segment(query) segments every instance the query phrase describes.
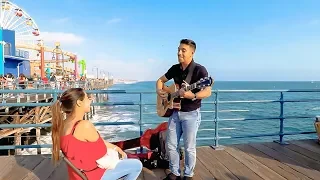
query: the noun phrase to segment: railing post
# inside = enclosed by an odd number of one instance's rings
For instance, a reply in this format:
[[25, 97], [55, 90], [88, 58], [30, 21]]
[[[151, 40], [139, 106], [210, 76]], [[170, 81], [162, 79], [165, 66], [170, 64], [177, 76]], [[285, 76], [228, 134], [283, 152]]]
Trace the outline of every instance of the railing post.
[[316, 116], [316, 118], [314, 124], [315, 128], [318, 138], [318, 142], [320, 145], [320, 116]]
[[219, 145], [219, 135], [218, 131], [219, 116], [218, 111], [219, 113], [218, 101], [219, 103], [219, 96], [218, 89], [215, 93], [215, 102], [214, 100], [215, 110], [214, 120], [215, 126], [215, 140], [214, 140], [215, 142], [213, 146], [211, 146], [213, 149], [218, 150], [222, 150], [224, 149], [223, 146]]
[[[140, 107], [139, 113], [140, 111], [139, 115], [140, 113], [139, 120], [139, 124], [140, 138], [143, 134], [142, 127], [143, 113], [142, 97], [142, 93], [140, 91], [139, 96], [140, 94], [139, 99], [139, 109]], [[144, 147], [140, 146], [140, 153], [144, 152], [143, 151], [143, 148]]]
[[[0, 94], [2, 95], [2, 103], [6, 103], [6, 98], [4, 93]], [[2, 85], [1, 89], [4, 90], [4, 83], [2, 83], [2, 84], [1, 87]]]
[[281, 92], [280, 97], [280, 114], [279, 118], [280, 122], [279, 133], [279, 140], [273, 141], [282, 145], [286, 145], [289, 144], [283, 141], [284, 132], [283, 128], [284, 130], [284, 99], [283, 92]]
[[139, 109], [140, 112], [139, 121], [139, 125], [140, 135], [141, 137], [143, 133], [142, 128], [143, 113], [142, 97], [142, 93], [140, 93], [139, 102], [140, 100], [140, 106], [139, 104], [140, 110]]
[[57, 90], [55, 88], [53, 95], [53, 101], [56, 101], [58, 99]]

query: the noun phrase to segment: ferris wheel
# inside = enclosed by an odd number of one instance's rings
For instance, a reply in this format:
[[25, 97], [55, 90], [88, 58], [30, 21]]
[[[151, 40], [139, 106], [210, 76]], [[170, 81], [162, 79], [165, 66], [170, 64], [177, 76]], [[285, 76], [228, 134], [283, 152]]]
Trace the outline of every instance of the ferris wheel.
[[1, 4], [0, 13], [0, 26], [4, 31], [5, 29], [15, 31], [15, 43], [17, 44], [32, 45], [36, 45], [39, 43], [40, 37], [40, 32], [38, 27], [35, 21], [24, 10], [13, 3], [7, 0], [0, 0]]

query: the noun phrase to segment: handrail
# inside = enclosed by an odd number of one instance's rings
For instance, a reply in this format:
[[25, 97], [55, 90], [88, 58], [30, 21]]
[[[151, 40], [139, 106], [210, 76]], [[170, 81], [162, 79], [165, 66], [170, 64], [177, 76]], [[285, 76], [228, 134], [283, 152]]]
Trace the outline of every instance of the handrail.
[[[241, 90], [226, 90], [214, 89], [213, 88], [212, 93], [261, 93], [290, 92], [316, 92], [320, 92], [320, 89], [293, 89], [273, 90], [245, 90], [247, 89]], [[107, 90], [102, 89], [100, 90], [89, 90], [85, 91], [88, 93], [117, 94], [155, 94], [155, 91], [142, 91], [114, 90], [107, 89]], [[20, 89], [12, 90], [0, 89], [0, 93], [9, 93], [7, 92], [14, 93], [42, 93], [61, 93], [65, 91], [66, 90], [50, 89], [38, 89], [40, 90], [32, 89]]]
[[[17, 79], [13, 80], [10, 85], [5, 83], [7, 82], [6, 81], [0, 79], [0, 90], [9, 90], [9, 91], [21, 89], [28, 89], [32, 90], [39, 89], [60, 89], [64, 90], [68, 88], [75, 87], [79, 87], [87, 89], [90, 89], [97, 86], [99, 87], [106, 86], [113, 84], [113, 79], [105, 79], [107, 80], [99, 79], [88, 79], [83, 81], [77, 80], [79, 81], [68, 81], [64, 80], [54, 81], [45, 81], [41, 80], [33, 81], [24, 81], [26, 82], [20, 84], [19, 80]], [[4, 92], [7, 93], [9, 92]]]
[[[200, 137], [196, 140], [213, 140], [215, 149], [220, 147], [219, 142], [220, 139], [233, 139], [257, 137], [279, 136], [279, 140], [277, 142], [281, 144], [285, 144], [283, 137], [291, 135], [312, 134], [317, 133], [314, 131], [292, 132], [284, 132], [284, 119], [305, 119], [314, 118], [314, 116], [304, 115], [306, 116], [284, 116], [284, 103], [305, 102], [320, 102], [320, 98], [304, 99], [290, 99], [286, 100], [284, 97], [284, 93], [295, 93], [299, 92], [310, 93], [320, 92], [320, 89], [295, 89], [273, 90], [221, 90], [217, 89], [212, 91], [213, 101], [204, 100], [202, 104], [213, 104], [215, 109], [203, 112], [204, 113], [212, 113], [215, 117], [212, 119], [206, 119], [201, 121], [212, 122], [213, 127], [199, 129], [199, 131], [214, 131], [214, 137]], [[220, 118], [218, 113], [228, 112], [247, 111], [245, 110], [219, 110], [220, 104], [234, 104], [237, 103], [280, 103], [280, 111], [279, 116], [248, 118]], [[257, 134], [241, 136], [242, 135], [219, 136], [219, 132], [223, 130], [228, 130], [228, 128], [219, 128], [219, 122], [230, 121], [256, 121], [258, 120], [279, 120], [279, 133], [275, 133]], [[145, 103], [142, 98], [144, 94], [156, 94], [152, 91], [146, 91], [142, 92], [138, 91], [114, 90], [87, 90], [87, 93], [94, 94], [139, 94], [139, 102], [104, 102], [92, 103], [93, 106], [103, 106], [126, 105], [134, 105], [139, 106], [139, 122], [104, 122], [94, 123], [95, 126], [110, 126], [133, 125], [139, 125], [140, 135], [143, 133], [142, 128], [143, 125], [159, 124], [161, 122], [145, 122], [143, 118], [143, 114], [149, 114], [144, 112], [143, 107], [146, 106], [156, 105], [153, 103]], [[223, 93], [280, 93], [280, 96], [278, 100], [241, 100], [237, 101], [233, 100], [219, 100], [220, 94]], [[63, 92], [63, 90], [51, 89], [38, 89], [40, 90], [30, 89], [6, 90], [0, 89], [0, 93], [27, 93], [48, 94], [52, 94], [52, 99], [56, 100], [59, 94]], [[15, 128], [26, 128], [47, 127], [51, 127], [50, 122], [45, 124], [0, 124], [0, 129]], [[46, 103], [34, 103], [30, 102], [22, 103], [8, 103], [2, 102], [0, 106], [16, 106], [14, 107], [23, 106], [48, 106], [52, 104], [52, 102]], [[32, 148], [47, 148], [52, 145], [47, 144], [45, 145], [22, 145], [18, 146], [12, 145], [0, 146], [0, 150], [7, 149]]]

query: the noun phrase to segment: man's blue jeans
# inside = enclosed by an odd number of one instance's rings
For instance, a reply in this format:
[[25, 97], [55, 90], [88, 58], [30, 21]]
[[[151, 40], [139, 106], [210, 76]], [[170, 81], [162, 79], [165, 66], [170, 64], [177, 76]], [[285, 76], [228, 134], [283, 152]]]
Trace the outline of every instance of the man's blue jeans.
[[169, 164], [171, 172], [177, 176], [180, 176], [180, 163], [179, 142], [182, 135], [184, 145], [185, 153], [185, 163], [184, 176], [191, 177], [194, 175], [194, 170], [196, 163], [196, 137], [199, 125], [200, 125], [201, 119], [200, 109], [188, 112], [175, 111], [171, 116], [168, 123], [167, 138], [167, 146], [169, 157]]

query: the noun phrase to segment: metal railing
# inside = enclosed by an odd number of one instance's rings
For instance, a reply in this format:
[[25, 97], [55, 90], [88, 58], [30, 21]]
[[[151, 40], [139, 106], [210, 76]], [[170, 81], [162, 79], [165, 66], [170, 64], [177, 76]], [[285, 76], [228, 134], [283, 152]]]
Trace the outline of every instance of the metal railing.
[[[314, 96], [319, 98], [311, 98], [293, 99], [291, 98], [285, 99], [284, 93], [320, 93], [320, 89], [298, 89], [294, 90], [216, 90], [212, 91], [213, 101], [205, 100], [201, 103], [215, 105], [210, 111], [201, 111], [204, 113], [212, 113], [214, 118], [201, 121], [212, 123], [209, 129], [199, 129], [199, 131], [203, 130], [208, 131], [213, 131], [215, 135], [208, 137], [198, 137], [197, 140], [209, 140], [214, 144], [214, 148], [220, 148], [219, 140], [224, 139], [232, 139], [245, 138], [262, 137], [279, 136], [279, 140], [275, 141], [281, 144], [285, 144], [284, 136], [295, 135], [313, 134], [317, 132], [313, 131], [285, 132], [284, 129], [284, 123], [286, 119], [314, 119], [316, 116], [305, 115], [307, 116], [284, 116], [284, 105], [288, 103], [307, 102], [305, 103], [316, 102], [320, 102], [320, 96], [316, 95]], [[151, 94], [155, 97], [155, 92], [144, 92], [120, 90], [87, 90], [87, 93], [94, 94], [134, 94], [139, 95], [139, 102], [130, 101], [126, 102], [98, 102], [92, 103], [92, 106], [116, 106], [121, 105], [132, 106], [134, 105], [139, 106], [139, 118], [138, 122], [131, 121], [125, 122], [102, 122], [94, 123], [95, 126], [111, 126], [134, 125], [138, 125], [141, 136], [143, 132], [143, 126], [146, 125], [158, 124], [161, 122], [144, 121], [144, 117], [143, 114], [149, 114], [144, 112], [144, 106], [155, 106], [155, 103], [147, 103], [143, 102], [143, 95]], [[274, 133], [254, 134], [239, 136], [220, 136], [219, 131], [224, 130], [228, 130], [228, 128], [219, 129], [219, 123], [231, 121], [257, 121], [260, 120], [279, 120], [279, 133]], [[242, 118], [220, 118], [220, 112], [232, 112], [243, 111], [241, 110], [220, 110], [220, 106], [226, 104], [238, 104], [240, 103], [250, 104], [265, 103], [279, 103], [279, 115], [269, 116], [270, 117]], [[225, 93], [239, 94], [244, 93], [279, 93], [280, 95], [279, 99], [273, 100], [220, 100], [220, 96]], [[28, 89], [22, 90], [0, 90], [0, 93], [27, 93], [48, 94], [52, 94], [53, 100], [56, 100], [59, 94], [64, 91], [56, 89], [52, 90], [38, 90]], [[37, 128], [50, 127], [52, 124], [47, 123], [45, 124], [0, 124], [0, 129], [17, 128]], [[51, 144], [45, 144], [41, 145], [1, 145], [0, 150], [30, 148], [50, 148]], [[13, 107], [26, 106], [32, 107], [39, 106], [49, 106], [53, 103], [30, 103], [0, 103], [0, 107], [3, 106]]]
[[107, 80], [101, 79], [88, 79], [84, 81], [68, 81], [64, 80], [54, 81], [45, 81], [41, 80], [37, 81], [26, 81], [20, 84], [16, 78], [15, 80], [11, 81], [10, 85], [7, 84], [5, 80], [0, 81], [0, 89], [12, 90], [21, 89], [59, 89], [61, 90], [73, 87], [80, 87], [88, 89], [95, 87], [101, 86], [105, 86], [109, 84], [113, 84], [113, 80], [111, 79]]
[[[23, 91], [25, 92], [19, 94], [17, 93], [13, 93], [18, 89], [35, 90], [53, 89], [64, 90], [70, 88], [78, 88], [78, 87], [90, 90], [91, 89], [101, 89], [106, 88], [112, 85], [113, 81], [112, 79], [108, 80], [100, 79], [89, 79], [85, 81], [50, 81], [46, 82], [42, 81], [24, 81], [26, 82], [20, 84], [19, 82], [15, 81], [14, 80], [10, 86], [5, 86], [5, 83], [0, 84], [0, 91], [2, 88], [3, 92], [4, 93], [0, 92], [0, 100], [4, 103], [5, 103], [7, 99], [16, 98], [17, 98], [17, 103], [20, 102], [20, 99], [26, 97], [28, 102], [30, 98], [30, 96], [35, 96], [40, 93], [37, 92], [39, 91]], [[0, 108], [1, 110], [1, 105]]]

